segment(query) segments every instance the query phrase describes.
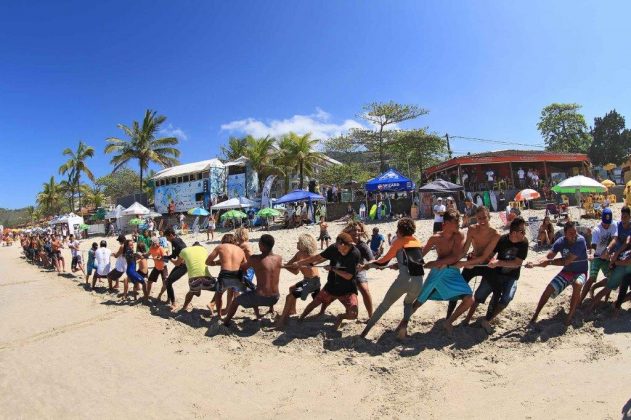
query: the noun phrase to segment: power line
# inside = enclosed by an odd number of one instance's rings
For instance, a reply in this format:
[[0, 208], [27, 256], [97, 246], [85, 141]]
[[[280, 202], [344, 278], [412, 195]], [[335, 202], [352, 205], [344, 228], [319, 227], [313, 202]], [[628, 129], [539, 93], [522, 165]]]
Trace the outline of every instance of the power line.
[[453, 135], [449, 137], [452, 139], [460, 139], [473, 141], [478, 142], [493, 143], [497, 144], [512, 145], [532, 147], [541, 148], [545, 148], [545, 145], [539, 144], [529, 144], [517, 142], [502, 140], [497, 140], [478, 138], [474, 137], [460, 136], [453, 136]]

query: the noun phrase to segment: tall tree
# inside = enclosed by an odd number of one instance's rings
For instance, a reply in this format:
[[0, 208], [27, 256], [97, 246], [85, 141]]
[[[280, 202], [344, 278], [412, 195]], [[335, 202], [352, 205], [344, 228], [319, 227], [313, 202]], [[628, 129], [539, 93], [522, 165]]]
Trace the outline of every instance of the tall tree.
[[278, 151], [274, 155], [272, 161], [273, 165], [277, 170], [279, 174], [283, 177], [283, 184], [285, 193], [289, 192], [290, 184], [290, 177], [294, 164], [292, 154], [292, 140], [287, 136], [282, 136], [277, 145]]
[[248, 158], [252, 169], [258, 173], [259, 183], [259, 191], [264, 178], [267, 174], [275, 172], [273, 168], [273, 158], [275, 151], [274, 147], [275, 139], [269, 136], [257, 139], [251, 136], [246, 137], [247, 144], [245, 156]]
[[352, 130], [354, 136], [369, 149], [378, 151], [381, 172], [387, 170], [386, 159], [386, 144], [390, 136], [385, 131], [388, 126], [417, 118], [428, 113], [430, 111], [415, 105], [398, 104], [392, 101], [386, 103], [374, 102], [364, 106], [363, 111], [359, 116], [371, 124], [375, 127], [375, 131], [365, 130]]
[[624, 159], [631, 151], [631, 131], [625, 128], [625, 118], [614, 110], [612, 110], [603, 117], [595, 117], [594, 124], [591, 133], [593, 140], [588, 153], [592, 162], [597, 165], [603, 165], [611, 162], [617, 164], [622, 163]]
[[81, 175], [84, 174], [92, 181], [94, 181], [94, 175], [86, 164], [86, 160], [94, 156], [94, 148], [80, 141], [76, 153], [69, 148], [66, 148], [63, 152], [63, 156], [68, 156], [69, 158], [59, 169], [59, 173], [63, 175], [68, 173], [69, 179], [69, 183], [71, 187], [71, 207], [74, 212], [74, 193], [78, 191], [79, 197], [79, 206], [82, 207], [81, 198], [81, 191], [80, 187], [81, 183]]
[[315, 146], [318, 144], [319, 140], [311, 139], [311, 132], [301, 136], [291, 132], [284, 136], [287, 140], [286, 144], [289, 162], [293, 163], [292, 167], [298, 171], [299, 179], [299, 188], [304, 189], [304, 176], [313, 174], [314, 165], [319, 162], [323, 162], [325, 158], [323, 154], [315, 150]]
[[578, 112], [581, 108], [581, 105], [575, 104], [554, 103], [547, 106], [542, 110], [539, 122], [537, 126], [546, 144], [546, 149], [552, 151], [574, 153], [587, 153], [591, 143], [591, 139], [584, 116]]
[[43, 190], [37, 195], [37, 203], [44, 211], [48, 215], [58, 214], [62, 207], [62, 195], [61, 190], [54, 177], [55, 176], [51, 176], [49, 182], [43, 183]]
[[126, 167], [122, 167], [117, 171], [108, 175], [96, 179], [95, 185], [101, 188], [106, 197], [109, 197], [112, 202], [116, 202], [116, 199], [132, 194], [136, 191], [140, 178], [138, 172]]
[[102, 190], [102, 187], [96, 185], [91, 188], [86, 185], [83, 186], [84, 192], [85, 200], [87, 204], [91, 204], [95, 209], [103, 206], [106, 199], [106, 197]]
[[105, 149], [105, 153], [115, 153], [110, 162], [114, 166], [113, 173], [132, 160], [138, 160], [140, 171], [140, 177], [139, 188], [143, 189], [143, 174], [148, 168], [150, 163], [155, 163], [162, 167], [167, 167], [179, 164], [180, 151], [176, 147], [179, 140], [175, 137], [168, 137], [156, 138], [161, 126], [166, 121], [166, 116], [156, 115], [156, 111], [146, 110], [145, 116], [141, 125], [134, 120], [131, 127], [118, 123], [118, 128], [122, 130], [128, 138], [125, 140], [114, 137], [106, 138], [108, 144]]
[[399, 168], [404, 172], [407, 171], [407, 176], [412, 179], [419, 180], [424, 169], [437, 163], [444, 159], [447, 150], [445, 138], [434, 134], [427, 133], [425, 129], [396, 131], [391, 142], [388, 143], [387, 151], [391, 159], [392, 166]]
[[247, 142], [247, 137], [240, 138], [234, 137], [229, 137], [227, 146], [221, 146], [222, 157], [226, 160], [232, 161], [237, 159], [242, 156], [246, 156]]

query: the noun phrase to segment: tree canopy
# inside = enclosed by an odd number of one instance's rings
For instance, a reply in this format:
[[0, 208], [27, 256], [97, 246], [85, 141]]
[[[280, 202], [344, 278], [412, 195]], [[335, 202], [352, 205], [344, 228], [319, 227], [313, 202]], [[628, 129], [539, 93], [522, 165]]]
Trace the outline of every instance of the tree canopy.
[[582, 106], [577, 104], [558, 103], [554, 103], [547, 106], [542, 110], [539, 122], [537, 126], [545, 142], [547, 150], [551, 151], [573, 153], [587, 153], [591, 143], [591, 136], [588, 131], [584, 116], [578, 112]]
[[624, 158], [629, 155], [631, 148], [631, 131], [625, 128], [625, 118], [613, 109], [603, 117], [595, 117], [594, 124], [591, 133], [593, 140], [588, 153], [592, 162], [597, 165], [603, 165], [609, 163], [619, 164], [623, 162]]

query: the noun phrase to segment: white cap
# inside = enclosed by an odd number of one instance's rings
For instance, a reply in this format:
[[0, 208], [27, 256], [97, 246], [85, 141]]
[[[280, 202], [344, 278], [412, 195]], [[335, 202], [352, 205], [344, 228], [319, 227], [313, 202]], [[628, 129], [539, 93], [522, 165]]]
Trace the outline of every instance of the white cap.
[[442, 197], [438, 197], [437, 200], [438, 201], [442, 201]]

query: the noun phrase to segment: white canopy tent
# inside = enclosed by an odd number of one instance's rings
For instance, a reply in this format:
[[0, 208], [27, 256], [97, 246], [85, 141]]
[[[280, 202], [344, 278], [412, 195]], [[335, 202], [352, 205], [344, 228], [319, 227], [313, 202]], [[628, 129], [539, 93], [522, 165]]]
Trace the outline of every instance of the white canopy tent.
[[134, 202], [133, 204], [126, 209], [121, 212], [122, 217], [123, 216], [142, 216], [150, 214], [151, 212], [149, 209], [137, 202]]
[[78, 216], [73, 213], [69, 213], [69, 214], [56, 217], [49, 222], [49, 225], [53, 225], [59, 228], [63, 234], [64, 229], [68, 235], [73, 234], [79, 234], [79, 225], [84, 224], [84, 220], [82, 216]]
[[217, 204], [211, 207], [212, 211], [220, 210], [224, 210], [244, 208], [255, 207], [260, 204], [255, 201], [251, 200], [245, 197], [236, 197]]
[[117, 205], [114, 209], [106, 213], [104, 217], [107, 219], [117, 219], [122, 216], [121, 215], [122, 212], [125, 208], [121, 205]]

